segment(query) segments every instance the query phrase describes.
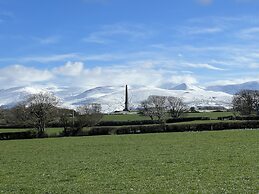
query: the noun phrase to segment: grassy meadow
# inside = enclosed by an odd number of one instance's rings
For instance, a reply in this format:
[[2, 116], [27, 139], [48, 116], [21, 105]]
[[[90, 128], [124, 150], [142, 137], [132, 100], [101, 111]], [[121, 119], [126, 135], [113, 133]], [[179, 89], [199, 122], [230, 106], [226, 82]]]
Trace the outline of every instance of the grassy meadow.
[[[104, 115], [103, 119], [101, 120], [106, 121], [126, 121], [143, 120], [150, 120], [150, 117], [142, 116], [138, 114], [128, 114], [126, 115]], [[217, 119], [218, 117], [233, 116], [233, 113], [231, 112], [200, 112], [198, 113], [186, 113], [181, 116], [184, 117], [208, 117], [212, 119]], [[168, 114], [168, 118], [170, 118], [169, 116]]]
[[198, 132], [132, 135], [61, 138], [53, 138], [43, 139], [0, 141], [0, 193], [194, 193], [259, 193], [259, 130], [234, 130], [232, 131], [208, 132]]
[[196, 113], [186, 113], [182, 116], [185, 117], [209, 117], [211, 119], [218, 119], [216, 118], [221, 117], [234, 116], [233, 113], [234, 112], [200, 112]]
[[126, 115], [120, 114], [105, 114], [103, 118], [102, 117], [102, 121], [131, 121], [146, 120], [150, 120], [150, 117], [142, 116], [138, 114], [124, 114]]

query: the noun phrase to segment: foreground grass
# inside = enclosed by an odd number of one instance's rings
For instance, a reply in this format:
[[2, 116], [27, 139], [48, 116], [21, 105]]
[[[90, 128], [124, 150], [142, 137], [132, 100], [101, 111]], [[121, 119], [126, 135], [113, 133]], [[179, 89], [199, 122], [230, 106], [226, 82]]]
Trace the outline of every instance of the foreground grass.
[[195, 191], [202, 193], [259, 193], [259, 155], [258, 148], [259, 130], [246, 131], [242, 130], [235, 131], [208, 132], [196, 133], [180, 133], [113, 136], [38, 139], [13, 141], [0, 141], [0, 193], [135, 193], [191, 193]]

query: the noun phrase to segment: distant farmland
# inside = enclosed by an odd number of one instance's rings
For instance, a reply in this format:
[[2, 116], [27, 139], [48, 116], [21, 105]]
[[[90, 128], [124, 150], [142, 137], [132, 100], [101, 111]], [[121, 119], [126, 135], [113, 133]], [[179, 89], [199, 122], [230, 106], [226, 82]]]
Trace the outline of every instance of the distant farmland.
[[[150, 120], [150, 117], [144, 116], [142, 116], [138, 114], [129, 114], [125, 115], [104, 115], [103, 121], [124, 121], [141, 120]], [[201, 112], [199, 113], [186, 113], [181, 116], [184, 117], [208, 117], [212, 119], [217, 119], [219, 117], [233, 116], [233, 113], [231, 112]]]
[[234, 130], [236, 131], [175, 133], [115, 136], [84, 137], [66, 138], [57, 138], [11, 141], [0, 141], [0, 193], [6, 193], [190, 193], [194, 192], [205, 193], [259, 193], [259, 155], [258, 148], [259, 130]]

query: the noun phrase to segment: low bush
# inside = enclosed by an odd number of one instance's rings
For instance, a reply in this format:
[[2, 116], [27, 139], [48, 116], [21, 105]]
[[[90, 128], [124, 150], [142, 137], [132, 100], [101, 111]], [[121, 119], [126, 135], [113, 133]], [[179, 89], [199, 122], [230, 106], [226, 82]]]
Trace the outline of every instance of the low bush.
[[[137, 125], [121, 126], [99, 126], [93, 127], [86, 131], [73, 128], [68, 128], [59, 135], [62, 136], [85, 136], [90, 135], [88, 136], [99, 135], [106, 135], [119, 134], [117, 135], [126, 134], [152, 133], [169, 132], [174, 132], [197, 131], [202, 131], [219, 130], [236, 129], [259, 128], [259, 121], [251, 120], [250, 121], [228, 122], [220, 122], [204, 123], [168, 124], [164, 123], [164, 124]], [[39, 136], [36, 131], [30, 130], [32, 131], [18, 132], [0, 133], [0, 140], [19, 139], [27, 139], [39, 137], [48, 137], [46, 136]]]
[[234, 118], [237, 120], [259, 120], [259, 116], [239, 116]]
[[28, 129], [26, 128], [30, 129], [28, 128], [33, 128], [33, 126], [27, 125], [15, 125], [11, 124], [13, 125], [0, 125], [0, 129], [15, 129], [13, 128], [18, 129]]
[[79, 128], [68, 127], [62, 131], [59, 135], [60, 136], [77, 136], [82, 130], [83, 129]]
[[[157, 120], [137, 120], [135, 121], [102, 121], [96, 126], [121, 126], [138, 125], [150, 125], [159, 124], [161, 123]], [[190, 117], [186, 118], [171, 118], [166, 120], [166, 123], [170, 123], [185, 122], [199, 120], [210, 120], [210, 118], [208, 117]]]
[[37, 137], [37, 133], [35, 131], [31, 130], [30, 131], [20, 132], [12, 132], [4, 133], [0, 133], [0, 140], [7, 140], [22, 139], [30, 139], [35, 138]]
[[248, 121], [244, 122], [225, 122], [213, 123], [195, 124], [174, 125], [167, 125], [167, 132], [175, 132], [192, 131], [200, 131], [217, 130], [236, 129], [256, 128], [259, 128], [259, 122], [257, 121]]
[[159, 122], [160, 121], [152, 120], [137, 120], [135, 121], [102, 121], [98, 124], [96, 125], [99, 126], [121, 126], [136, 125], [143, 125], [154, 124], [158, 124]]
[[166, 125], [160, 124], [158, 125], [149, 125], [133, 126], [128, 126], [116, 128], [118, 129], [114, 132], [117, 134], [129, 134], [146, 133], [153, 133], [164, 132], [166, 129]]
[[129, 126], [111, 127], [113, 126], [107, 127], [95, 127], [90, 130], [88, 135], [100, 135], [121, 134], [128, 134], [149, 133], [170, 132], [175, 132], [196, 131], [204, 131], [217, 130], [238, 129], [255, 128], [259, 128], [259, 121], [246, 121], [242, 122], [221, 122], [215, 123], [193, 124], [183, 124], [179, 125], [175, 124], [164, 124], [142, 125], [135, 125]]
[[108, 135], [115, 134], [116, 129], [118, 128], [110, 126], [109, 126], [106, 126], [102, 127], [93, 127], [88, 131], [88, 135], [92, 136], [93, 135]]
[[166, 120], [166, 123], [170, 123], [185, 122], [195, 121], [198, 120], [196, 121], [203, 120], [210, 120], [210, 118], [208, 117], [185, 117], [183, 118], [171, 118]]

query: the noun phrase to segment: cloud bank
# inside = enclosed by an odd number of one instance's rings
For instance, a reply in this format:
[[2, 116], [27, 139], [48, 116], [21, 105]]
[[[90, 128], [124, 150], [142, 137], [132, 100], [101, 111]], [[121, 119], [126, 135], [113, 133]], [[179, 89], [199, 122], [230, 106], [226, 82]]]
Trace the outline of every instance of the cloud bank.
[[122, 65], [103, 67], [89, 67], [81, 62], [68, 62], [61, 66], [48, 69], [42, 69], [33, 67], [29, 67], [21, 65], [11, 65], [0, 69], [1, 78], [0, 79], [0, 84], [5, 88], [29, 85], [38, 85], [42, 84], [47, 85], [82, 87], [83, 88], [88, 88], [100, 86], [113, 85], [115, 86], [128, 84], [131, 85], [160, 86], [166, 83], [178, 84], [183, 82], [190, 83], [196, 83], [197, 81], [195, 76], [188, 72], [169, 71], [166, 69], [157, 69], [157, 67], [145, 63], [132, 65]]

